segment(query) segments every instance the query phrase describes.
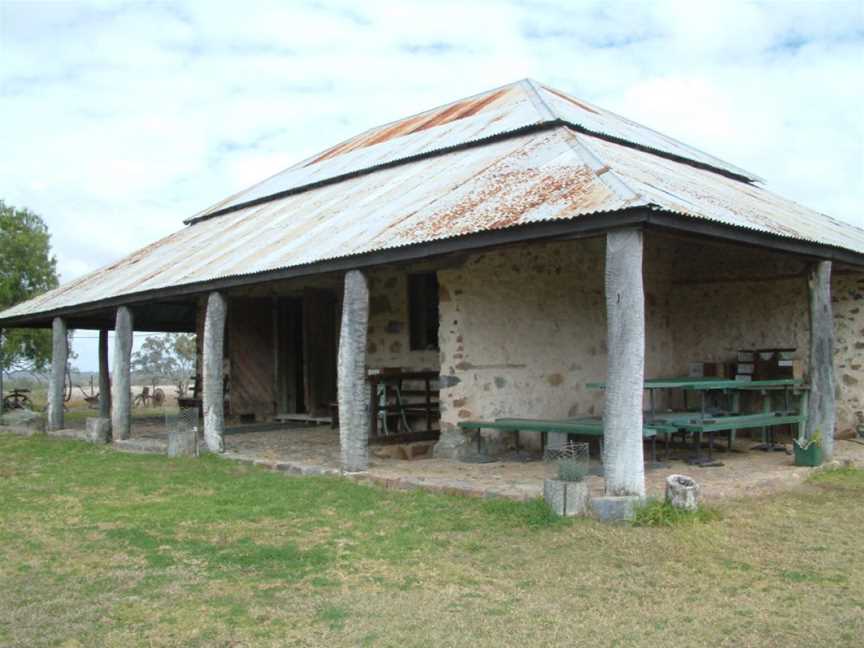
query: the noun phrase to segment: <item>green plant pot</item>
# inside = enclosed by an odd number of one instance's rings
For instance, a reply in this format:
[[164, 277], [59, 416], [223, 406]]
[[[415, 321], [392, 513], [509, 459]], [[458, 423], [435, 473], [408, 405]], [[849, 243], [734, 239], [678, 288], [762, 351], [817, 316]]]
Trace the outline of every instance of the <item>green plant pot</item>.
[[812, 443], [808, 448], [802, 448], [796, 441], [794, 444], [794, 462], [796, 466], [801, 466], [814, 467], [822, 464], [822, 447]]

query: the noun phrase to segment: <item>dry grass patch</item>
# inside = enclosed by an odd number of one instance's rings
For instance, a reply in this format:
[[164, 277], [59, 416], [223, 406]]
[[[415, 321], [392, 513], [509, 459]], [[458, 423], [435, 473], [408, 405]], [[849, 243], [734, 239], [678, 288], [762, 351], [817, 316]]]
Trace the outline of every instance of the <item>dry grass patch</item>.
[[0, 645], [175, 646], [359, 645], [384, 646], [668, 645], [685, 641], [692, 646], [856, 646], [864, 632], [864, 567], [858, 558], [864, 521], [864, 472], [844, 471], [820, 474], [797, 491], [768, 498], [726, 503], [715, 515], [669, 526], [611, 527], [590, 521], [564, 522], [551, 517], [541, 504], [474, 500], [415, 492], [386, 491], [333, 478], [295, 478], [212, 458], [185, 460], [118, 454], [76, 442], [0, 435]]

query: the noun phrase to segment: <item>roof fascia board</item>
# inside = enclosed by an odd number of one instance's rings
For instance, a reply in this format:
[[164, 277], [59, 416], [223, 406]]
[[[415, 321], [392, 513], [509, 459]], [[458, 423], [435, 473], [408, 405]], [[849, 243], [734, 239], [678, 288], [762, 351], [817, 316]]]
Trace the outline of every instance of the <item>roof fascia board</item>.
[[597, 234], [622, 227], [642, 226], [650, 214], [644, 207], [586, 215], [572, 220], [547, 221], [434, 241], [322, 261], [305, 265], [187, 284], [128, 294], [32, 315], [22, 316], [0, 320], [0, 327], [14, 327], [30, 321], [44, 321], [59, 316], [64, 316], [123, 305], [129, 306], [169, 298], [198, 295], [207, 292], [288, 279], [298, 279], [326, 273], [369, 268], [384, 265], [405, 263], [462, 252], [471, 252], [506, 245], [545, 240], [558, 240]]
[[864, 269], [864, 255], [840, 248], [770, 234], [663, 211], [639, 207], [624, 210], [587, 215], [572, 220], [537, 223], [435, 241], [323, 261], [305, 265], [176, 286], [119, 296], [32, 315], [22, 316], [0, 320], [0, 327], [11, 328], [39, 322], [46, 327], [55, 316], [70, 316], [123, 305], [131, 306], [168, 298], [197, 296], [208, 292], [289, 279], [298, 279], [327, 273], [370, 268], [383, 265], [402, 264], [462, 252], [473, 252], [491, 248], [522, 243], [580, 238], [624, 227], [637, 227], [680, 232], [715, 240], [720, 240], [817, 259], [833, 260]]
[[688, 233], [697, 236], [717, 240], [724, 240], [744, 245], [777, 251], [811, 258], [815, 260], [828, 260], [840, 262], [864, 269], [864, 255], [846, 249], [793, 238], [785, 237], [708, 220], [661, 210], [652, 210], [647, 217], [646, 225], [650, 229], [656, 228]]

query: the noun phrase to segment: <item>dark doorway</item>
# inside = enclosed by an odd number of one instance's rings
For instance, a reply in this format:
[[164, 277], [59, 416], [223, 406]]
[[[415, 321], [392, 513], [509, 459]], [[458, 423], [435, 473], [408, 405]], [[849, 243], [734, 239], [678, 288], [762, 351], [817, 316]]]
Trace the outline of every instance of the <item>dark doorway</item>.
[[276, 303], [275, 313], [277, 338], [275, 342], [277, 360], [276, 377], [277, 409], [279, 414], [306, 414], [317, 417], [329, 415], [329, 405], [337, 399], [337, 387], [338, 313], [336, 296], [331, 292], [315, 289], [305, 289], [302, 298], [279, 298]]
[[303, 342], [305, 403], [307, 412], [313, 416], [328, 416], [330, 411], [330, 403], [335, 402], [337, 398], [337, 360], [338, 338], [336, 298], [334, 294], [325, 290], [306, 288], [303, 295]]
[[275, 342], [277, 362], [276, 375], [277, 414], [294, 414], [306, 412], [305, 397], [303, 386], [303, 299], [279, 298], [276, 305], [275, 321], [276, 338]]

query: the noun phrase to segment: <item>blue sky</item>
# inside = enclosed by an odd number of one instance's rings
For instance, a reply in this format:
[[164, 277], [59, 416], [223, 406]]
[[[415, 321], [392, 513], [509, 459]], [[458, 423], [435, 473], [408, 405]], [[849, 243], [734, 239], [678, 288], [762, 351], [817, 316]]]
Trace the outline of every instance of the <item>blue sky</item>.
[[[328, 2], [23, 2], [0, 0], [0, 198], [41, 213], [52, 229], [62, 280], [71, 280], [179, 228], [186, 217], [232, 193], [361, 130], [522, 78], [532, 77], [666, 133], [764, 177], [768, 188], [840, 219], [864, 225], [864, 0], [757, 2], [581, 2]], [[79, 365], [90, 368], [95, 351], [81, 335]]]

